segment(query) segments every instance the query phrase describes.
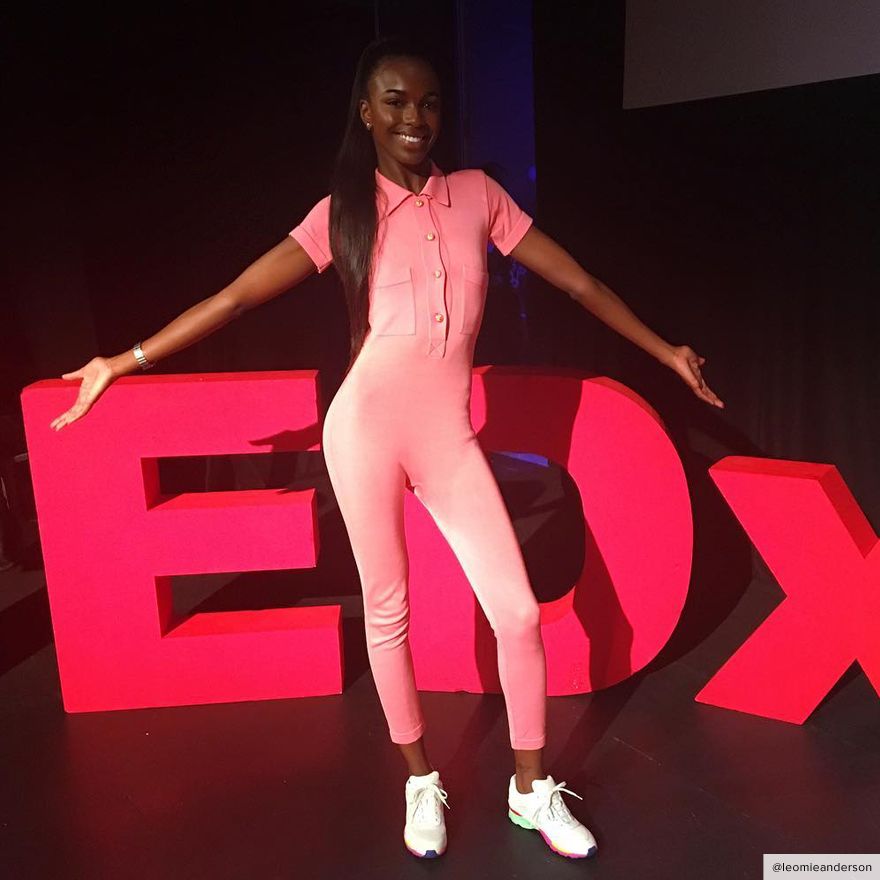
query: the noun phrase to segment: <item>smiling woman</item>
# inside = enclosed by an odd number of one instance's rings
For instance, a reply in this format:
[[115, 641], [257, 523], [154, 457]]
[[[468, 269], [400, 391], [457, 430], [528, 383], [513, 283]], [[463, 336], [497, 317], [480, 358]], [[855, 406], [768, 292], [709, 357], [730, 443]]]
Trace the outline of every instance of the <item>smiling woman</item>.
[[346, 375], [324, 418], [323, 441], [325, 461], [361, 577], [370, 665], [392, 739], [400, 747], [411, 773], [406, 785], [405, 844], [418, 857], [441, 855], [447, 844], [442, 806], [448, 806], [438, 771], [431, 767], [423, 742], [425, 722], [415, 684], [408, 638], [408, 561], [403, 522], [403, 502], [407, 481], [434, 519], [456, 555], [494, 631], [515, 766], [508, 788], [510, 819], [525, 828], [540, 827], [550, 845], [574, 857], [596, 852], [595, 838], [569, 812], [541, 763], [545, 736], [546, 670], [539, 612], [509, 514], [469, 417], [474, 346], [488, 289], [487, 246], [490, 239], [505, 256], [529, 234], [533, 221], [497, 182], [476, 168], [445, 174], [429, 156], [441, 132], [441, 86], [431, 60], [411, 42], [389, 39], [369, 45], [358, 63], [345, 134], [337, 156], [331, 190], [290, 233], [322, 272], [334, 262], [344, 284], [351, 322], [351, 355]]
[[[386, 62], [376, 72], [370, 82], [370, 99], [362, 102], [361, 117], [372, 131], [377, 154], [386, 147], [381, 136], [386, 130], [403, 142], [413, 156], [425, 153], [432, 147], [439, 133], [440, 119], [440, 97], [437, 91], [431, 89], [433, 73], [430, 69], [410, 59], [403, 58], [395, 62]], [[407, 81], [420, 84], [426, 91], [409, 94], [406, 88], [401, 88]], [[410, 69], [400, 71], [402, 66]]]

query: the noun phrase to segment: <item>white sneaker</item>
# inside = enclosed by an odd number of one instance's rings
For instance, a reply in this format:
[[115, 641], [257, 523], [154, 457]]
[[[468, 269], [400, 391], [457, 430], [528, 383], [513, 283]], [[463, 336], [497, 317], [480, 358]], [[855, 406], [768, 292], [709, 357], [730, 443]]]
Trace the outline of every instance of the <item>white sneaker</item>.
[[508, 800], [508, 817], [517, 825], [524, 828], [538, 830], [548, 845], [556, 852], [566, 857], [577, 858], [589, 857], [597, 853], [597, 843], [590, 831], [571, 814], [560, 793], [565, 791], [582, 800], [581, 796], [565, 788], [565, 782], [557, 783], [550, 774], [544, 779], [537, 779], [532, 782], [532, 792], [524, 795], [517, 790], [515, 774], [510, 778]]
[[405, 788], [406, 808], [406, 821], [404, 829], [404, 842], [410, 852], [419, 857], [435, 858], [445, 851], [447, 843], [445, 820], [441, 805], [451, 809], [446, 801], [447, 793], [442, 789], [438, 770], [434, 770], [425, 776], [410, 776], [407, 780]]

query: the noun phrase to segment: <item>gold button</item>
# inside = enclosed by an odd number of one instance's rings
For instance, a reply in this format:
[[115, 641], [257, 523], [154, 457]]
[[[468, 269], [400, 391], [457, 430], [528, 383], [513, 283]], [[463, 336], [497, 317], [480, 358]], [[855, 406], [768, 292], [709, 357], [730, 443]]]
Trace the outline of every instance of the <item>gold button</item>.
[[416, 206], [420, 207], [423, 206], [424, 202], [420, 199], [416, 199], [415, 202]]
[[438, 312], [433, 315], [435, 319], [438, 323], [442, 323], [444, 320], [444, 315]]
[[434, 233], [427, 233], [426, 235], [426, 239], [429, 240], [434, 240], [435, 236]]
[[434, 276], [439, 279], [442, 275], [442, 272], [439, 268], [434, 271]]

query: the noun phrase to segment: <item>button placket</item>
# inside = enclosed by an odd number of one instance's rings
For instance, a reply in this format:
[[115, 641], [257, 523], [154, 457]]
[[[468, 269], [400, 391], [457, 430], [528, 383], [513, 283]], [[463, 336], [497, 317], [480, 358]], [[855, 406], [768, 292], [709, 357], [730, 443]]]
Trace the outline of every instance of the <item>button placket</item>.
[[446, 342], [448, 334], [448, 317], [445, 300], [446, 275], [440, 254], [439, 234], [433, 215], [432, 204], [428, 196], [427, 205], [428, 209], [427, 216], [431, 225], [422, 228], [423, 254], [423, 264], [426, 268], [427, 289], [426, 302], [428, 313], [428, 335], [429, 339], [428, 356], [439, 358], [445, 356]]

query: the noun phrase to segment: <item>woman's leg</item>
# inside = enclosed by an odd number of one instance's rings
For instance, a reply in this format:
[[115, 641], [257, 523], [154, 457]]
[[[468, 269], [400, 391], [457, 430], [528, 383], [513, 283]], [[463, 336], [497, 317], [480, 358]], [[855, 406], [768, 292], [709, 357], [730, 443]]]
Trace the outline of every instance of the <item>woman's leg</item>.
[[499, 674], [507, 710], [511, 746], [516, 755], [517, 777], [530, 788], [532, 778], [543, 778], [542, 751], [545, 744], [546, 691], [546, 663], [540, 627], [540, 608], [532, 590], [518, 542], [498, 485], [476, 437], [472, 434], [458, 438], [446, 436], [438, 443], [439, 432], [434, 433], [416, 455], [408, 455], [406, 464], [417, 496], [429, 511], [459, 561], [496, 636]]
[[398, 744], [401, 752], [408, 766], [410, 774], [419, 776], [426, 775], [435, 769], [428, 759], [425, 751], [423, 738], [421, 737], [414, 742], [405, 744]]
[[532, 781], [536, 779], [544, 779], [547, 775], [543, 767], [543, 748], [526, 750], [514, 749], [514, 757], [517, 789], [520, 793], [527, 794], [532, 792]]
[[431, 771], [421, 740], [425, 724], [415, 684], [409, 640], [408, 564], [403, 523], [403, 494], [405, 490], [405, 475], [399, 462], [379, 438], [372, 443], [362, 436], [352, 437], [335, 425], [333, 432], [325, 431], [324, 453], [328, 472], [349, 538], [360, 579], [364, 605], [366, 642], [371, 669], [392, 741], [407, 748], [401, 750], [414, 775], [423, 775]]

